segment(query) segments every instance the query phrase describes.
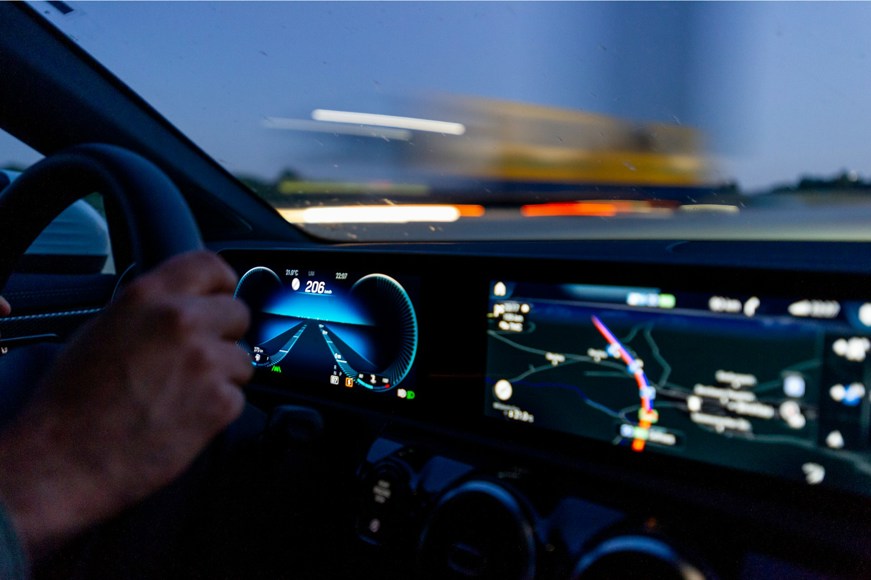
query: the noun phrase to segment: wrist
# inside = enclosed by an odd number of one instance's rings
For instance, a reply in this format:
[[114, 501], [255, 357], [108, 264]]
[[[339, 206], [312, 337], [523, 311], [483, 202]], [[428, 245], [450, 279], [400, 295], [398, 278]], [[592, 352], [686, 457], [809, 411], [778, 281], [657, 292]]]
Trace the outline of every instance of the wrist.
[[59, 441], [51, 424], [33, 413], [26, 413], [0, 435], [0, 499], [6, 507], [8, 515], [28, 555], [33, 559], [50, 551], [81, 531], [96, 519], [91, 512], [102, 503], [99, 497], [106, 492], [82, 475], [82, 471], [65, 459], [61, 446], [76, 443]]

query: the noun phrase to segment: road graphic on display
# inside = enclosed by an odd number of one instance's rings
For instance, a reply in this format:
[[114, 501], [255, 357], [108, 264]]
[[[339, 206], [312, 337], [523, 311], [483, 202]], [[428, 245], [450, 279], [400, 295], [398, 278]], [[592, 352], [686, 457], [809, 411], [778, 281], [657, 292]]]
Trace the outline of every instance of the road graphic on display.
[[[253, 346], [252, 351], [252, 365], [268, 367], [279, 364], [293, 348], [308, 326], [306, 322], [299, 325], [295, 326], [288, 331], [262, 343]], [[272, 352], [271, 356], [266, 355], [267, 352]], [[294, 332], [292, 336], [289, 335]]]

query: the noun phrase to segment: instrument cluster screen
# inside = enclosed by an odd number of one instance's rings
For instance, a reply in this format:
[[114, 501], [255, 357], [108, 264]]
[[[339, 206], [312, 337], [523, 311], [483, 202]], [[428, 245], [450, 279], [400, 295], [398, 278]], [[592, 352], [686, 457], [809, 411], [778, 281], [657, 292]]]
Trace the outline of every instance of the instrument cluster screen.
[[379, 272], [358, 272], [330, 269], [312, 269], [308, 266], [291, 264], [278, 267], [256, 266], [241, 273], [234, 297], [248, 304], [252, 314], [252, 324], [240, 344], [250, 355], [251, 364], [277, 381], [288, 386], [320, 385], [337, 390], [358, 390], [391, 395], [407, 399], [414, 399], [413, 383], [414, 365], [418, 347], [418, 322], [412, 297], [406, 288], [417, 285], [415, 279], [404, 280]]
[[758, 295], [720, 295], [613, 286], [552, 285], [494, 280], [490, 285], [485, 414], [499, 419], [603, 441], [641, 453], [659, 453], [868, 494], [871, 489], [871, 407], [867, 385], [871, 374], [871, 303], [800, 297], [791, 299]]

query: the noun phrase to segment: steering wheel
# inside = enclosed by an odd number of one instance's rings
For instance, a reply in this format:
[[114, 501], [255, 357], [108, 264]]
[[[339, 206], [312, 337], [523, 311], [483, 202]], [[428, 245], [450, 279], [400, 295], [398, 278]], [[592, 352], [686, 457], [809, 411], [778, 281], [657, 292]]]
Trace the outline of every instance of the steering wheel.
[[17, 261], [47, 225], [74, 201], [97, 191], [110, 198], [120, 207], [127, 224], [134, 258], [142, 271], [148, 270], [171, 256], [203, 247], [199, 231], [191, 213], [175, 185], [153, 164], [138, 155], [117, 146], [102, 144], [84, 144], [67, 149], [34, 164], [0, 194], [0, 294], [3, 289]]
[[[75, 146], [50, 156], [32, 166], [0, 193], [0, 295], [3, 290], [18, 260], [46, 226], [73, 202], [93, 192], [99, 192], [109, 197], [120, 207], [128, 226], [133, 256], [141, 271], [145, 271], [174, 255], [203, 247], [199, 231], [190, 211], [176, 187], [155, 165], [134, 153], [119, 147], [105, 144], [88, 144]], [[0, 400], [3, 404], [0, 420], [7, 421], [24, 404], [46, 366], [46, 360], [52, 359], [57, 351], [56, 345], [37, 345], [15, 348], [7, 356], [0, 356]]]
[[[48, 224], [73, 202], [93, 192], [99, 192], [112, 199], [121, 210], [128, 227], [133, 256], [140, 273], [147, 271], [172, 256], [204, 247], [196, 222], [176, 186], [155, 165], [136, 154], [119, 147], [105, 144], [87, 144], [73, 147], [52, 155], [32, 166], [0, 193], [0, 294], [11, 274], [17, 261]], [[173, 557], [161, 540], [182, 537], [181, 522], [174, 522], [175, 528], [166, 523], [186, 509], [186, 498], [197, 489], [196, 474], [186, 473], [168, 488], [159, 492], [115, 521], [107, 523], [108, 529], [97, 528], [72, 547], [76, 562], [102, 563], [108, 550], [119, 561], [138, 561], [144, 551], [156, 566], [168, 566]], [[25, 403], [50, 359], [60, 349], [44, 344], [12, 349], [7, 356], [0, 356], [0, 401], [12, 402], [3, 414], [13, 413]], [[124, 552], [139, 545], [135, 557]], [[161, 534], [161, 538], [146, 537], [148, 533]], [[113, 576], [136, 577], [136, 574], [117, 574]], [[98, 553], [92, 554], [94, 545], [99, 545]]]

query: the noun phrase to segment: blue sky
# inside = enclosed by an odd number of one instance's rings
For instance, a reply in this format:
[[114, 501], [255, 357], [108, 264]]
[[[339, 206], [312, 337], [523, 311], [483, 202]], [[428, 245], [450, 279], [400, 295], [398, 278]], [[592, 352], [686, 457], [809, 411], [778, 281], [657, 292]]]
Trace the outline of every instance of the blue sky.
[[735, 178], [749, 189], [795, 179], [804, 174], [831, 175], [845, 168], [871, 175], [868, 137], [870, 133], [871, 59], [871, 3], [659, 3], [383, 2], [264, 2], [81, 2], [65, 17], [42, 3], [40, 9], [231, 170], [273, 177], [286, 166], [320, 178], [344, 174], [315, 155], [324, 142], [317, 136], [264, 129], [263, 117], [309, 118], [312, 108], [327, 108], [403, 115], [412, 103], [433, 95], [457, 95], [504, 99], [581, 110], [635, 120], [679, 123], [701, 129], [723, 178]]

